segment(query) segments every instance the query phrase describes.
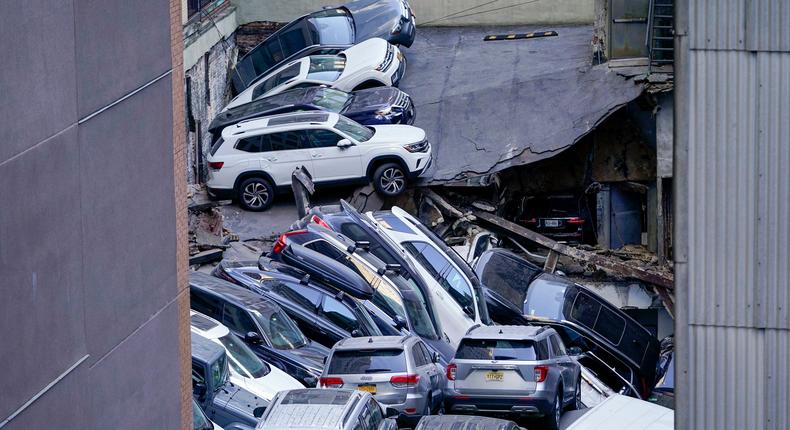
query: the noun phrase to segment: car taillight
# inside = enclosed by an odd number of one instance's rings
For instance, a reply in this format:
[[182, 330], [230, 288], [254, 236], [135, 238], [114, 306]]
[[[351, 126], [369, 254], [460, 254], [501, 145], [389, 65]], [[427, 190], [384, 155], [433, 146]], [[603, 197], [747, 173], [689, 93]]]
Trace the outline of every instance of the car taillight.
[[218, 161], [214, 161], [216, 162], [208, 162], [208, 167], [211, 169], [217, 170], [221, 169], [224, 165], [224, 162]]
[[272, 253], [278, 254], [283, 251], [286, 246], [286, 241], [287, 237], [295, 235], [308, 233], [306, 230], [296, 230], [287, 232], [279, 236], [274, 245], [272, 249]]
[[579, 225], [584, 224], [585, 220], [579, 217], [571, 217], [573, 218], [569, 218], [566, 222], [569, 224]]
[[397, 375], [391, 377], [390, 382], [393, 386], [401, 388], [404, 387], [416, 386], [420, 379], [419, 375], [415, 374], [407, 374], [405, 375]]
[[535, 380], [537, 382], [544, 382], [547, 376], [548, 372], [548, 366], [535, 366], [534, 368]]
[[524, 221], [526, 222], [524, 223], [529, 224], [537, 224], [537, 220], [536, 218], [532, 218]]
[[449, 364], [446, 369], [446, 373], [448, 380], [455, 380], [457, 368], [457, 365], [453, 363]]
[[319, 380], [319, 386], [323, 388], [338, 388], [342, 387], [344, 383], [342, 378], [334, 377], [321, 377]]
[[327, 229], [332, 230], [332, 228], [321, 218], [316, 215], [312, 215], [310, 219], [310, 222], [321, 226]]

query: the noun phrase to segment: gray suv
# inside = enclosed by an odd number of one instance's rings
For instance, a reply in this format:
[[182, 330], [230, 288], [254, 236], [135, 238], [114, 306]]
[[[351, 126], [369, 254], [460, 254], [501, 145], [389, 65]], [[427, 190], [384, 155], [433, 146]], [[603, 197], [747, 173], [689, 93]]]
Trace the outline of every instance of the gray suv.
[[457, 413], [479, 414], [483, 413], [510, 414], [517, 418], [543, 417], [547, 429], [558, 430], [561, 411], [567, 407], [575, 409], [581, 406], [580, 376], [581, 366], [566, 353], [563, 343], [554, 329], [544, 326], [475, 326], [469, 330], [460, 342], [454, 358], [447, 366], [448, 383], [445, 392], [445, 406], [448, 412]]
[[441, 409], [443, 397], [443, 390], [446, 383], [443, 369], [438, 363], [438, 353], [432, 354], [420, 338], [413, 336], [379, 336], [377, 337], [349, 338], [339, 341], [331, 351], [319, 382], [320, 387], [349, 388], [371, 393], [381, 403], [400, 412], [398, 420], [401, 424], [414, 424], [423, 416], [428, 415]]

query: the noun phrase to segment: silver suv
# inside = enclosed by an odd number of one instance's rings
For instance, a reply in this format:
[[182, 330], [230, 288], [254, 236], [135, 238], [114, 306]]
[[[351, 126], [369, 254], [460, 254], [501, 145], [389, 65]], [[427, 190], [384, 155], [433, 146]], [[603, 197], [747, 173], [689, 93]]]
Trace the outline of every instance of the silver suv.
[[484, 413], [510, 414], [517, 418], [544, 417], [545, 427], [552, 430], [558, 429], [561, 412], [566, 406], [575, 409], [581, 406], [580, 376], [581, 366], [566, 353], [563, 343], [554, 329], [544, 326], [477, 326], [470, 329], [460, 342], [454, 358], [447, 366], [448, 383], [445, 392], [445, 406], [448, 412], [477, 414]]
[[319, 382], [319, 387], [348, 388], [371, 393], [380, 403], [400, 412], [399, 419], [400, 424], [414, 424], [423, 416], [428, 415], [441, 409], [443, 398], [443, 390], [446, 383], [443, 369], [438, 363], [438, 354], [431, 354], [422, 340], [414, 336], [378, 336], [376, 337], [350, 338], [339, 341], [331, 351]]

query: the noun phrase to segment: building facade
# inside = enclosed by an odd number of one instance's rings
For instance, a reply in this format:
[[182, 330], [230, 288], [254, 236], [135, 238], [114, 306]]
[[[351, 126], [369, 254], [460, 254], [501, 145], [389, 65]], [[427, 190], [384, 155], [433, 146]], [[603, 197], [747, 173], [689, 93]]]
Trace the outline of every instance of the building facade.
[[188, 297], [186, 290], [186, 238], [185, 163], [181, 13], [181, 2], [64, 0], [56, 2], [33, 0], [6, 5], [0, 17], [1, 40], [0, 92], [5, 97], [0, 109], [0, 288], [4, 296], [0, 303], [0, 359], [4, 364], [0, 379], [0, 429], [191, 429]]

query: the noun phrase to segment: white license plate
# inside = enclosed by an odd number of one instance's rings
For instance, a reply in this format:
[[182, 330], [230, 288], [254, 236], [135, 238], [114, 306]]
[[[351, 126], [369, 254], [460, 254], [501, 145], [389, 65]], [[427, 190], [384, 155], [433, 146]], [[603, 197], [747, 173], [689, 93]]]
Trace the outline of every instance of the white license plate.
[[544, 220], [544, 225], [547, 227], [559, 227], [560, 225], [560, 221], [558, 220]]

